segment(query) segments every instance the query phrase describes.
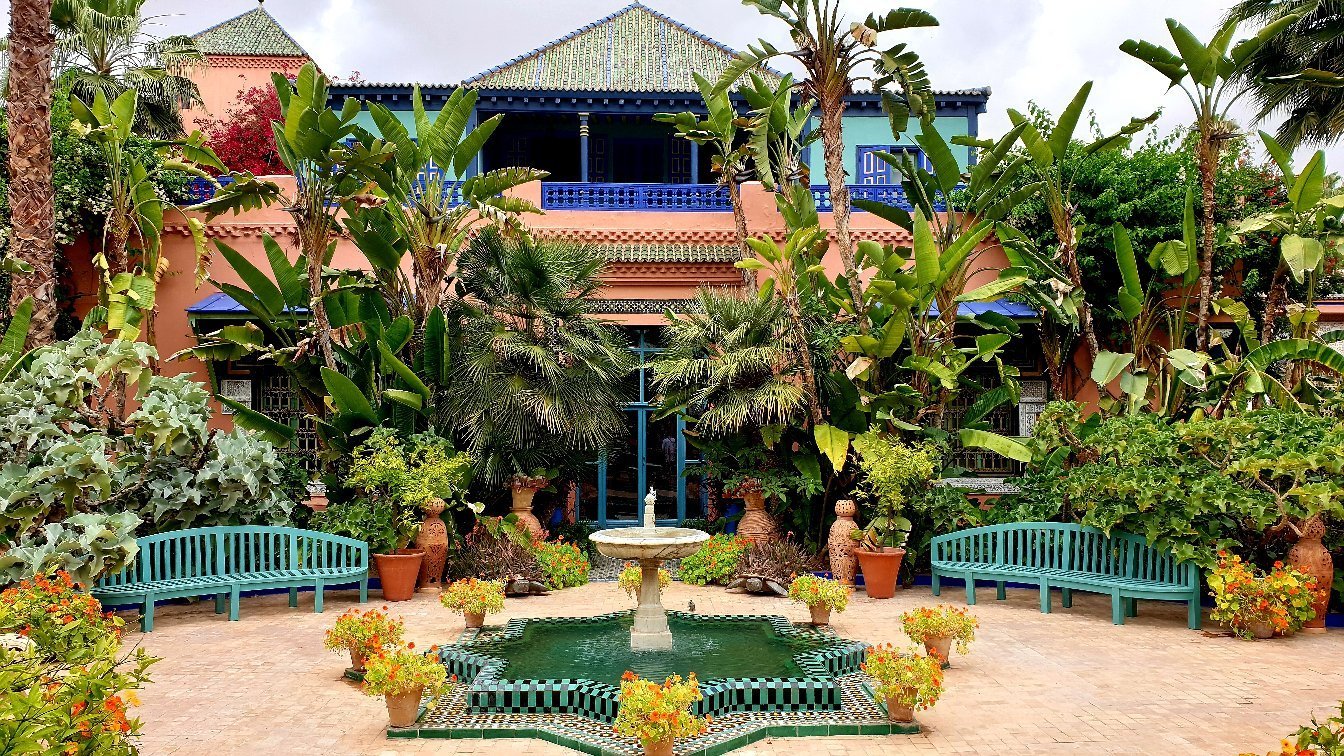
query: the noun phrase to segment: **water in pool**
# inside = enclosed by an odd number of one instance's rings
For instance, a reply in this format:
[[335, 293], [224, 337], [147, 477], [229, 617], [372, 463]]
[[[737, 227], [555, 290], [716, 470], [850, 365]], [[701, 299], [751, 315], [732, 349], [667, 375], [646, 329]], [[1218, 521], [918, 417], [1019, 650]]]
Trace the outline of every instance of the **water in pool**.
[[627, 669], [646, 679], [661, 680], [672, 674], [685, 674], [694, 671], [702, 682], [715, 679], [759, 677], [770, 678], [798, 677], [804, 675], [792, 658], [795, 654], [820, 647], [821, 641], [780, 637], [766, 621], [698, 621], [669, 617], [674, 647], [669, 651], [631, 651], [629, 644], [632, 616], [596, 622], [554, 624], [530, 622], [519, 639], [489, 645], [488, 653], [509, 661], [500, 677], [510, 680], [586, 679], [616, 684]]

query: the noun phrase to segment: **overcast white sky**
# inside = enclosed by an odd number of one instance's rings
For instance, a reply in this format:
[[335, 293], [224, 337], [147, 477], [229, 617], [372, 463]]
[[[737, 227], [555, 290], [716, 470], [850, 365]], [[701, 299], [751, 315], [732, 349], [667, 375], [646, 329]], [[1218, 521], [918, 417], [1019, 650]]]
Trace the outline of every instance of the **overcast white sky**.
[[[1163, 20], [1172, 14], [1206, 40], [1230, 0], [844, 0], [852, 18], [902, 5], [924, 7], [939, 17], [941, 27], [887, 35], [894, 40], [907, 37], [928, 65], [935, 87], [945, 89], [990, 85], [994, 91], [981, 124], [981, 135], [994, 135], [1006, 129], [1005, 108], [1024, 109], [1030, 99], [1057, 113], [1086, 79], [1095, 81], [1090, 103], [1104, 129], [1116, 128], [1130, 118], [1166, 108], [1159, 129], [1189, 121], [1189, 103], [1177, 91], [1166, 93], [1163, 78], [1116, 48], [1130, 36], [1171, 45]], [[556, 38], [622, 7], [627, 0], [267, 0], [266, 7], [329, 74], [345, 76], [357, 70], [369, 81], [440, 83], [456, 82]], [[732, 0], [646, 0], [645, 4], [738, 50], [762, 36], [782, 46], [787, 43], [778, 22]], [[193, 33], [256, 6], [256, 0], [148, 0], [146, 12], [161, 15], [159, 33]], [[1344, 146], [1328, 150], [1329, 166], [1344, 169]]]

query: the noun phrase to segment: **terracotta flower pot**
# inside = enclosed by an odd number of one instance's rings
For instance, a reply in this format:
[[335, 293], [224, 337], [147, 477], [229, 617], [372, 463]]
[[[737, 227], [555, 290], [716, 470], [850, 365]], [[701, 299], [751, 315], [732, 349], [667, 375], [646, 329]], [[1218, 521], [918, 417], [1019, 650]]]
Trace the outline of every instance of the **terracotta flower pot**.
[[537, 492], [548, 485], [548, 482], [543, 480], [540, 484], [523, 484], [516, 482], [511, 485], [512, 502], [511, 511], [517, 518], [519, 523], [530, 531], [535, 538], [545, 538], [545, 531], [540, 521], [532, 510], [532, 502]]
[[421, 563], [421, 568], [417, 573], [417, 578], [415, 588], [417, 592], [424, 585], [423, 568], [426, 552], [424, 548], [417, 545], [414, 545], [394, 550], [396, 555], [402, 555], [418, 554], [422, 556]]
[[384, 599], [389, 602], [410, 600], [414, 595], [421, 562], [423, 558], [423, 553], [411, 553], [409, 554], [374, 554], [373, 558], [377, 567]]
[[1334, 575], [1334, 566], [1330, 552], [1322, 545], [1322, 539], [1326, 533], [1326, 528], [1322, 519], [1318, 516], [1309, 518], [1301, 523], [1301, 534], [1296, 543], [1288, 552], [1288, 561], [1291, 566], [1301, 572], [1316, 578], [1318, 586], [1313, 606], [1316, 616], [1301, 628], [1304, 633], [1325, 633], [1326, 613]]
[[736, 534], [753, 543], [771, 540], [777, 537], [777, 531], [776, 524], [766, 508], [763, 494], [758, 490], [748, 490], [738, 494], [745, 504], [745, 510], [738, 524]]
[[811, 617], [811, 624], [818, 626], [824, 626], [829, 625], [830, 620], [831, 608], [823, 604], [809, 606]]
[[888, 599], [894, 597], [898, 574], [905, 552], [903, 548], [884, 548], [880, 551], [870, 551], [862, 549], [854, 549], [864, 578], [865, 590], [868, 596], [875, 599]]
[[924, 639], [924, 645], [927, 654], [931, 656], [936, 655], [942, 660], [942, 665], [945, 669], [950, 666], [950, 658], [953, 642], [953, 638], [949, 636], [938, 636]]
[[364, 672], [365, 668], [366, 660], [365, 656], [354, 649], [349, 649], [352, 669], [357, 672]]
[[643, 743], [644, 752], [645, 756], [673, 756], [674, 752], [674, 742], [672, 738], [668, 738], [663, 740], [650, 743]]
[[485, 612], [464, 612], [465, 626], [468, 628], [479, 628], [483, 627], [485, 618]]
[[1248, 623], [1247, 626], [1255, 639], [1260, 640], [1273, 638], [1274, 633], [1274, 629], [1272, 624], [1268, 621], [1255, 620]]
[[409, 691], [398, 694], [386, 694], [385, 698], [390, 724], [395, 727], [408, 727], [414, 724], [418, 717], [423, 687], [418, 687]]
[[887, 697], [886, 702], [889, 721], [903, 723], [914, 722], [914, 707], [901, 705], [898, 700], [898, 696], [892, 695]]

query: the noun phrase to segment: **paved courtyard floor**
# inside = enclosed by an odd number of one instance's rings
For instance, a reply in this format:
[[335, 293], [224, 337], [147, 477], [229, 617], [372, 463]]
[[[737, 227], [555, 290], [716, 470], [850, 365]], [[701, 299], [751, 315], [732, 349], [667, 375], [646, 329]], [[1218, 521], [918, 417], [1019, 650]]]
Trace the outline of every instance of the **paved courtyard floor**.
[[[931, 753], [1027, 754], [1031, 753], [1217, 754], [1265, 753], [1314, 713], [1327, 716], [1344, 696], [1344, 631], [1256, 643], [1186, 630], [1184, 605], [1141, 602], [1140, 615], [1123, 626], [1111, 625], [1109, 598], [1075, 591], [1074, 608], [1042, 615], [1035, 590], [1009, 590], [1007, 601], [995, 602], [992, 587], [972, 610], [982, 624], [970, 656], [954, 658], [941, 703], [918, 717], [926, 731], [917, 736], [796, 738], [761, 741], [736, 752], [742, 756]], [[238, 623], [213, 614], [213, 602], [159, 607], [154, 633], [126, 637], [164, 659], [152, 668], [154, 682], [142, 693], [143, 751], [147, 754], [481, 754], [573, 754], [557, 745], [531, 740], [386, 740], [384, 702], [366, 696], [341, 676], [348, 660], [322, 649], [322, 634], [342, 610], [357, 605], [355, 592], [328, 592], [325, 614], [312, 613], [312, 594], [301, 594], [300, 609], [289, 609], [285, 595], [244, 598]], [[833, 624], [839, 635], [871, 642], [905, 642], [896, 618], [904, 609], [941, 602], [962, 605], [964, 592], [951, 588], [936, 600], [926, 587], [914, 587], [884, 601], [868, 599], [861, 591]], [[589, 615], [626, 608], [632, 604], [614, 583], [596, 583], [543, 596], [508, 600], [505, 612], [488, 619], [493, 624], [515, 617]], [[778, 614], [804, 622], [807, 608], [783, 600], [675, 584], [665, 593], [665, 606], [682, 609], [693, 599], [697, 612]], [[419, 593], [413, 601], [389, 605], [408, 622], [408, 638], [421, 648], [455, 639], [463, 620], [439, 606], [436, 595]]]

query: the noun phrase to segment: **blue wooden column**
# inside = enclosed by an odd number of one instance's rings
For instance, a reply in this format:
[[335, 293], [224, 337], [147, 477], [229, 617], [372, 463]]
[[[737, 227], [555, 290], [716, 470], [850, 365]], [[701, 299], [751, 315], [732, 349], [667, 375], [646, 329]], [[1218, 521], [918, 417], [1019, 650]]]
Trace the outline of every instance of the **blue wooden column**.
[[[467, 165], [465, 176], [454, 176], [453, 178], [460, 180], [474, 176], [485, 172], [483, 150]], [[468, 134], [476, 128], [479, 121], [477, 108], [473, 108], [469, 116], [464, 132]], [[442, 165], [441, 170], [448, 172], [451, 167]]]
[[699, 162], [698, 155], [699, 147], [698, 142], [690, 141], [690, 183], [695, 184], [700, 183], [699, 174]]
[[589, 122], [589, 113], [583, 112], [578, 113], [579, 120], [580, 152], [580, 181], [586, 183], [590, 181], [589, 168], [589, 137], [590, 133]]

